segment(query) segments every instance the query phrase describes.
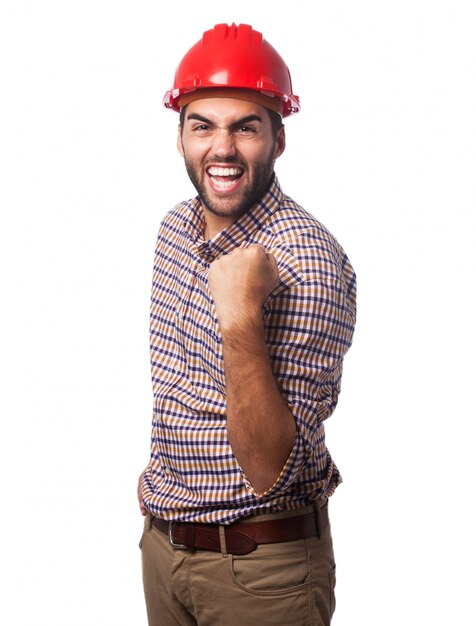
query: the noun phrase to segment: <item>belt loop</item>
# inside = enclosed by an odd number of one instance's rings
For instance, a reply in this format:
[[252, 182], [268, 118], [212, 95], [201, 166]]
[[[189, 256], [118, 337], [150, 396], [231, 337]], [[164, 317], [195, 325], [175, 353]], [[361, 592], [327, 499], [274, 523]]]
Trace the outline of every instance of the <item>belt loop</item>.
[[146, 532], [150, 533], [152, 525], [152, 514], [149, 512], [147, 512], [146, 517], [145, 524], [145, 528]]
[[319, 501], [313, 503], [314, 509], [314, 513], [316, 528], [316, 533], [319, 540], [321, 536], [321, 530], [322, 526], [321, 519], [321, 513], [319, 503]]
[[228, 557], [226, 542], [225, 528], [223, 525], [219, 525], [219, 534], [221, 552], [224, 559]]

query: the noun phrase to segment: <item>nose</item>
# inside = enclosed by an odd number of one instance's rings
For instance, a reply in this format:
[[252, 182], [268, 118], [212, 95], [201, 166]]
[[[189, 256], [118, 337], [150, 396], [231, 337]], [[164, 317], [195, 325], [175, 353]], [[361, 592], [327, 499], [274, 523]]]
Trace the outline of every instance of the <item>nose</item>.
[[213, 151], [214, 155], [222, 159], [227, 158], [235, 154], [235, 147], [233, 134], [228, 129], [224, 128], [217, 128], [213, 141]]

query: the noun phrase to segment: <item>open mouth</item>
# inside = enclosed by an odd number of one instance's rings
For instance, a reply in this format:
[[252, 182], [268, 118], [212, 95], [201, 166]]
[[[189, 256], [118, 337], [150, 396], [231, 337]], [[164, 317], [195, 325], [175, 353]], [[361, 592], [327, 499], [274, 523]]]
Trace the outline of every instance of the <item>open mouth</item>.
[[225, 191], [232, 190], [238, 183], [244, 172], [243, 168], [237, 167], [226, 167], [212, 166], [207, 169], [207, 173], [210, 178], [214, 188], [219, 191]]

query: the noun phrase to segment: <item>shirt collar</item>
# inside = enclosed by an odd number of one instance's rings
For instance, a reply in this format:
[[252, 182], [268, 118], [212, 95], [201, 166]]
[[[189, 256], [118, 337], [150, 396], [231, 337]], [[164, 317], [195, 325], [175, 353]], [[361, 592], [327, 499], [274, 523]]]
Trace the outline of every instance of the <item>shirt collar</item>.
[[268, 190], [260, 200], [235, 222], [206, 242], [203, 237], [205, 221], [201, 200], [198, 196], [187, 203], [188, 207], [183, 223], [185, 233], [198, 254], [206, 261], [211, 262], [216, 258], [230, 252], [253, 236], [256, 231], [261, 230], [265, 227], [270, 217], [282, 202], [283, 194], [276, 176], [275, 175]]

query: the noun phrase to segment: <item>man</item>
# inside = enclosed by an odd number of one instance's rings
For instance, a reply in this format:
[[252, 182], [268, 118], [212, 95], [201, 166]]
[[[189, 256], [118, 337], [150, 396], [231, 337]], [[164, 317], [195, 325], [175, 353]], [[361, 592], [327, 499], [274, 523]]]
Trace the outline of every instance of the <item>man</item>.
[[274, 172], [274, 162], [285, 149], [285, 133], [281, 118], [299, 111], [299, 100], [292, 92], [290, 74], [280, 55], [250, 26], [221, 25], [211, 30], [185, 56], [176, 72], [174, 88], [165, 95], [165, 105], [179, 112], [178, 149], [199, 196], [176, 206], [163, 220], [158, 237], [154, 269], [151, 311], [151, 352], [154, 406], [150, 463], [139, 479], [138, 497], [142, 513], [147, 516], [141, 543], [145, 594], [149, 625], [168, 625], [329, 624], [334, 610], [335, 564], [326, 502], [341, 479], [325, 445], [323, 421], [333, 412], [339, 394], [343, 357], [351, 343], [355, 319], [355, 275], [341, 247], [324, 227], [282, 192]]

